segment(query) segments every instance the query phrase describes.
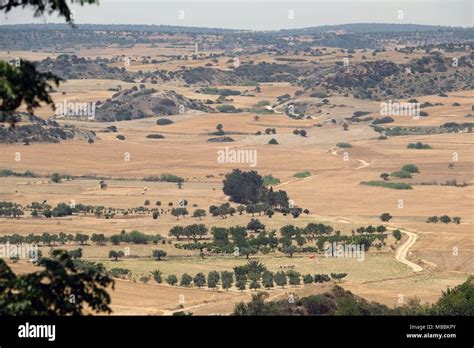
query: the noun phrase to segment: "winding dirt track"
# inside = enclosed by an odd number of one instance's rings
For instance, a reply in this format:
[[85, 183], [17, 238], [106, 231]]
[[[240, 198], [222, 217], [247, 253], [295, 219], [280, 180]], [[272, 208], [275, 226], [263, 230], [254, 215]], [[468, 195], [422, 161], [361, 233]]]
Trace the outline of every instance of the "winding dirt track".
[[399, 262], [403, 263], [412, 268], [414, 272], [419, 272], [423, 270], [423, 268], [417, 264], [414, 263], [410, 261], [406, 258], [408, 254], [409, 250], [415, 243], [418, 237], [418, 235], [412, 232], [409, 232], [405, 230], [400, 230], [401, 232], [406, 234], [408, 237], [408, 239], [396, 249], [395, 256], [395, 257]]

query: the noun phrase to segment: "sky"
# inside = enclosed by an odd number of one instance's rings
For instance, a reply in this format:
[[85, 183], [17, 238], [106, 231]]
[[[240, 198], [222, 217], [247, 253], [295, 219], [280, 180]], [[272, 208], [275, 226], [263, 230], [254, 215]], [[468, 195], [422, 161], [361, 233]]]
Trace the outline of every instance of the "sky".
[[[401, 23], [472, 27], [474, 18], [473, 5], [474, 0], [305, 0], [301, 1], [277, 0], [216, 0], [212, 1], [194, 0], [181, 1], [157, 0], [99, 0], [99, 5], [72, 6], [77, 24], [152, 24], [258, 30], [271, 30], [312, 27], [323, 25], [354, 23]], [[34, 18], [30, 10], [14, 9], [8, 15], [0, 14], [0, 24], [49, 23], [61, 23], [65, 21], [55, 16], [49, 16]]]

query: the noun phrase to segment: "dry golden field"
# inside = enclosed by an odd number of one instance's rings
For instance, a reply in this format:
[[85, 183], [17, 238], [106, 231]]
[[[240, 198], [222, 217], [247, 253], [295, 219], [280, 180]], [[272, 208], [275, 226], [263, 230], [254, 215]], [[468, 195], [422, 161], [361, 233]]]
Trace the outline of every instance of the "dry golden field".
[[[406, 298], [417, 297], [423, 302], [435, 302], [445, 287], [459, 284], [474, 272], [474, 188], [474, 141], [472, 133], [451, 133], [415, 136], [394, 136], [382, 141], [369, 125], [353, 124], [345, 131], [340, 123], [359, 109], [377, 116], [381, 103], [340, 96], [329, 96], [330, 103], [340, 107], [322, 107], [322, 112], [304, 120], [291, 119], [282, 113], [262, 114], [257, 121], [251, 111], [233, 114], [193, 112], [169, 116], [175, 123], [167, 126], [156, 126], [157, 117], [109, 123], [57, 119], [60, 124], [70, 124], [95, 131], [97, 136], [93, 145], [81, 140], [70, 140], [59, 143], [15, 144], [1, 145], [0, 166], [19, 172], [30, 170], [43, 176], [38, 178], [0, 177], [0, 201], [12, 201], [25, 205], [46, 200], [52, 206], [62, 202], [72, 202], [123, 209], [142, 206], [147, 199], [153, 208], [156, 201], [161, 201], [166, 211], [168, 202], [178, 203], [180, 199], [187, 199], [192, 210], [228, 202], [222, 191], [222, 178], [233, 169], [255, 170], [262, 175], [270, 174], [281, 181], [274, 189], [284, 189], [296, 205], [309, 209], [310, 213], [295, 219], [277, 214], [272, 218], [257, 216], [269, 229], [278, 229], [287, 223], [303, 227], [311, 222], [326, 222], [346, 235], [359, 226], [380, 224], [379, 215], [388, 211], [394, 218], [386, 225], [414, 233], [419, 237], [408, 252], [407, 258], [424, 269], [419, 273], [395, 259], [396, 248], [407, 241], [407, 235], [397, 244], [391, 236], [382, 250], [371, 249], [362, 262], [352, 259], [328, 259], [318, 255], [315, 262], [305, 254], [296, 254], [291, 258], [279, 252], [251, 257], [260, 260], [273, 272], [290, 265], [303, 274], [347, 272], [341, 286], [360, 296], [395, 307], [400, 294]], [[169, 254], [162, 262], [151, 259], [152, 245], [130, 245], [132, 257], [115, 262], [108, 259], [108, 252], [113, 246], [84, 246], [84, 258], [103, 263], [107, 268], [122, 267], [132, 270], [134, 280], [117, 280], [111, 306], [115, 314], [171, 314], [179, 309], [178, 296], [185, 295], [184, 309], [197, 314], [229, 314], [237, 302], [249, 299], [251, 292], [199, 289], [140, 282], [139, 277], [159, 268], [165, 275], [229, 270], [246, 262], [245, 257], [210, 255], [200, 258], [199, 252], [176, 249], [172, 243], [159, 246]], [[118, 215], [112, 219], [97, 218], [93, 215], [46, 219], [27, 216], [17, 219], [0, 218], [0, 234], [59, 233], [103, 233], [109, 236], [124, 230], [160, 234], [167, 239], [170, 227], [195, 223], [198, 219], [188, 216], [178, 220], [167, 212], [154, 221], [149, 214]], [[182, 61], [172, 60], [171, 55], [194, 53], [192, 44], [186, 47], [151, 47], [84, 49], [75, 54], [85, 57], [110, 57], [125, 55], [138, 59], [129, 66], [130, 71], [163, 69], [176, 70], [182, 65], [189, 67], [205, 66], [209, 59]], [[397, 115], [392, 126], [439, 126], [447, 122], [466, 122], [465, 115], [471, 111], [474, 90], [449, 93], [448, 97], [430, 96], [416, 97], [419, 102], [444, 103], [426, 109], [430, 116], [416, 119]], [[129, 88], [135, 85], [120, 80], [69, 80], [51, 95], [54, 100], [89, 102], [110, 98], [114, 93], [108, 89], [118, 87]], [[286, 93], [293, 95], [299, 88], [286, 83], [264, 83], [256, 97], [231, 96], [231, 105], [248, 109], [260, 101], [277, 102], [277, 97]], [[397, 181], [413, 184], [413, 190], [395, 190], [361, 185], [361, 181], [380, 180], [380, 174], [398, 171], [404, 164], [416, 164], [421, 171], [412, 178]], [[257, 150], [257, 166], [251, 167], [247, 164], [222, 164], [217, 161], [217, 150], [224, 148]], [[329, 290], [329, 285], [311, 285], [269, 290], [271, 298], [284, 298], [289, 292], [302, 296]], [[237, 214], [225, 219], [207, 216], [200, 221], [208, 227], [246, 225], [251, 216]], [[146, 84], [160, 91], [173, 90], [189, 98], [214, 101], [218, 96], [196, 93], [197, 88]], [[392, 51], [382, 52], [375, 56], [357, 51], [354, 59], [387, 59], [399, 62], [408, 60], [404, 54]], [[173, 183], [143, 181], [143, 177], [171, 173], [185, 178], [182, 189]], [[235, 141], [230, 143], [211, 143], [207, 141], [219, 122]], [[0, 58], [12, 58], [20, 55], [35, 60], [56, 56], [53, 52], [13, 52], [0, 54]], [[425, 222], [430, 215], [461, 216], [461, 224], [431, 224]], [[336, 52], [318, 57], [299, 57], [329, 65], [344, 57]], [[53, 184], [47, 176], [55, 172], [84, 177]], [[241, 58], [255, 61], [278, 62], [275, 55], [259, 54]], [[165, 63], [141, 65], [139, 57], [149, 55], [166, 59]], [[407, 149], [407, 144], [418, 141], [428, 144], [433, 148], [423, 150]], [[34, 270], [32, 266], [21, 260], [13, 269], [22, 272]], [[213, 67], [225, 70], [228, 57], [220, 57]], [[52, 110], [44, 107], [36, 113], [43, 118], [53, 116]], [[98, 180], [90, 177], [104, 177], [108, 185], [107, 190], [100, 189]], [[465, 187], [442, 186], [444, 182], [455, 179]], [[274, 135], [255, 135], [269, 127], [277, 129]], [[294, 173], [308, 171], [312, 175], [303, 179], [294, 178]], [[103, 129], [112, 124], [118, 127], [117, 133], [104, 133]], [[307, 137], [292, 134], [294, 129], [306, 129]], [[150, 133], [163, 134], [165, 139], [146, 139]], [[232, 86], [236, 91], [251, 91], [252, 86]], [[350, 143], [353, 147], [346, 149], [337, 148], [337, 143]], [[307, 102], [311, 97], [306, 92], [298, 98]], [[117, 134], [125, 135], [125, 141], [116, 140]], [[273, 137], [280, 145], [267, 144]], [[421, 51], [409, 56], [422, 56]], [[78, 247], [67, 244], [66, 249]], [[451, 170], [448, 163], [456, 164]]]

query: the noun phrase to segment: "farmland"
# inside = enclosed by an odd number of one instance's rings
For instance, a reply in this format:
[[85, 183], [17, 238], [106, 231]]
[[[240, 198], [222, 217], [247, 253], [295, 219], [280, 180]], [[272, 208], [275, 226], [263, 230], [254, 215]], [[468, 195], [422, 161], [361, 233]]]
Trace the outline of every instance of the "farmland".
[[[18, 135], [1, 138], [0, 168], [18, 173], [31, 172], [34, 176], [0, 175], [0, 201], [17, 203], [24, 213], [20, 217], [0, 216], [0, 237], [15, 234], [22, 236], [48, 234], [105, 234], [105, 243], [67, 241], [38, 244], [44, 257], [51, 249], [82, 250], [82, 260], [102, 263], [107, 270], [120, 267], [129, 271], [111, 292], [113, 314], [169, 315], [182, 309], [199, 315], [231, 314], [236, 303], [249, 300], [254, 290], [197, 287], [166, 284], [168, 275], [191, 274], [230, 271], [251, 261], [261, 261], [269, 272], [293, 270], [303, 275], [347, 273], [343, 280], [268, 289], [271, 298], [283, 299], [291, 293], [301, 296], [325, 292], [334, 282], [362, 297], [393, 307], [400, 305], [400, 295], [432, 304], [439, 298], [441, 291], [464, 282], [473, 271], [474, 145], [472, 126], [474, 91], [472, 87], [472, 52], [463, 49], [470, 41], [452, 43], [456, 49], [446, 49], [446, 38], [439, 33], [438, 44], [428, 48], [409, 41], [401, 35], [398, 42], [376, 38], [383, 49], [323, 46], [324, 40], [308, 46], [307, 35], [296, 35], [295, 47], [260, 44], [261, 34], [244, 51], [222, 46], [230, 40], [228, 34], [197, 34], [208, 45], [196, 54], [194, 34], [169, 35], [157, 32], [151, 35], [162, 43], [99, 47], [68, 47], [30, 51], [18, 47], [2, 48], [0, 59], [24, 57], [67, 77], [51, 94], [55, 103], [94, 103], [98, 114], [111, 120], [56, 115], [47, 104], [35, 110], [36, 120], [23, 114], [14, 129], [1, 129]], [[253, 205], [237, 201], [224, 192], [224, 182], [235, 169], [279, 179], [271, 185], [271, 192], [285, 191], [290, 201], [282, 205], [259, 201], [253, 203], [268, 204], [262, 211], [238, 211], [238, 207]], [[265, 226], [254, 230], [247, 227], [247, 244], [274, 231], [278, 242], [259, 244], [246, 255], [234, 239], [217, 251], [215, 234], [207, 233], [193, 243], [215, 243], [211, 246], [190, 246], [192, 238], [179, 238], [169, 233], [174, 226], [204, 225], [207, 230], [247, 226], [253, 217]], [[324, 250], [330, 243], [315, 247], [324, 233], [314, 238], [307, 233], [310, 223], [332, 226], [330, 236], [353, 241], [358, 237], [375, 235], [363, 258], [327, 258]], [[381, 104], [390, 100], [424, 105], [425, 116], [391, 114], [389, 122], [381, 121]], [[219, 149], [252, 151], [257, 155], [255, 164], [218, 161]], [[44, 141], [38, 136], [50, 121], [65, 130], [75, 130], [70, 138]], [[148, 243], [111, 242], [111, 236], [137, 231], [156, 238]], [[37, 269], [27, 259], [8, 260], [13, 270], [22, 273]], [[74, 209], [64, 216], [48, 216], [44, 212], [64, 203]], [[212, 214], [209, 207], [228, 203], [234, 212]], [[386, 229], [377, 233], [356, 230], [362, 227], [383, 225]], [[297, 232], [284, 241], [283, 226], [293, 225]], [[427, 223], [429, 217], [449, 216], [452, 222]], [[157, 269], [163, 273], [163, 283], [157, 283], [150, 274]], [[117, 261], [110, 257], [110, 250], [127, 251]], [[151, 254], [158, 248], [167, 254], [158, 260]], [[429, 144], [429, 148], [409, 148], [409, 143]], [[68, 67], [62, 55], [78, 66], [77, 71]], [[410, 242], [401, 260], [395, 255]], [[92, 206], [90, 211], [74, 210], [79, 205]], [[392, 63], [393, 76], [382, 76]], [[391, 232], [400, 229], [402, 237], [398, 241]], [[205, 216], [192, 216], [197, 209], [204, 209]], [[163, 126], [156, 122], [165, 118], [173, 121]], [[417, 170], [407, 174], [406, 165], [414, 165]], [[383, 213], [391, 214], [389, 221], [380, 221]], [[174, 213], [178, 207], [187, 209], [187, 214]], [[458, 66], [449, 65], [453, 57], [458, 57]], [[361, 86], [346, 84], [357, 79]], [[374, 87], [368, 75], [379, 81]], [[411, 189], [393, 189], [402, 184]], [[381, 182], [375, 186], [360, 183]], [[409, 234], [417, 236], [412, 244]], [[342, 65], [346, 57], [350, 67]]]

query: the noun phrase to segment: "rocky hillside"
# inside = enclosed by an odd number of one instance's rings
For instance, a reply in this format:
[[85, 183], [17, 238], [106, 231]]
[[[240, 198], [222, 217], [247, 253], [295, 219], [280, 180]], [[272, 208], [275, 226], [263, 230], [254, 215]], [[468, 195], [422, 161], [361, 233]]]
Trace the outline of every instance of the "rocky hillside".
[[111, 98], [102, 103], [97, 104], [95, 121], [119, 121], [137, 119], [154, 116], [165, 116], [178, 114], [186, 112], [190, 110], [196, 110], [208, 112], [212, 110], [200, 102], [192, 100], [172, 91], [158, 92], [154, 89], [139, 89], [135, 87], [134, 88], [118, 92]]
[[37, 142], [59, 142], [63, 140], [78, 139], [93, 142], [95, 138], [95, 133], [92, 131], [81, 130], [73, 126], [61, 126], [55, 121], [51, 119], [47, 121], [33, 115], [22, 113], [17, 116], [21, 121], [14, 126], [16, 127], [9, 127], [4, 124], [0, 124], [0, 143], [17, 143], [21, 142], [27, 145]]

